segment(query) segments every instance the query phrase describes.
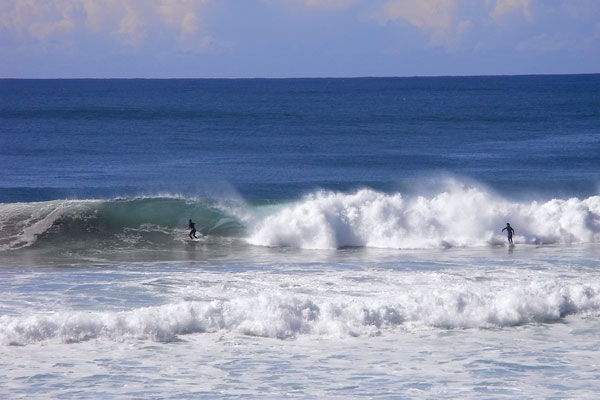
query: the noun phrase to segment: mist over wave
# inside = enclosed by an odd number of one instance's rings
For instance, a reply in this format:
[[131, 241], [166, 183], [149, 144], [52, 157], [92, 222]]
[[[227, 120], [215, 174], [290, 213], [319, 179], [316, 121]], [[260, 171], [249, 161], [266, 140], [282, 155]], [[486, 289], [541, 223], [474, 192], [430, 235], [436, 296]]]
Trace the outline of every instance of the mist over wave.
[[425, 248], [482, 246], [506, 243], [506, 236], [500, 232], [508, 221], [516, 230], [515, 243], [549, 244], [556, 243], [596, 242], [600, 240], [600, 196], [593, 196], [583, 200], [575, 198], [525, 203], [512, 202], [498, 197], [485, 189], [457, 184], [432, 196], [405, 196], [401, 194], [387, 194], [365, 189], [349, 194], [323, 191], [310, 194], [300, 201], [282, 208], [260, 221], [253, 228], [248, 240], [252, 244], [267, 246], [286, 246], [317, 249], [322, 249], [352, 246], [386, 248]]
[[525, 202], [509, 201], [482, 187], [455, 181], [428, 195], [378, 192], [367, 188], [348, 193], [316, 190], [297, 201], [273, 204], [265, 202], [251, 204], [238, 200], [189, 199], [173, 196], [104, 200], [59, 200], [35, 203], [0, 203], [0, 251], [46, 245], [94, 247], [98, 248], [158, 246], [165, 249], [186, 239], [187, 219], [191, 218], [196, 222], [200, 233], [218, 238], [238, 238], [252, 245], [272, 247], [290, 247], [312, 249], [332, 249], [344, 247], [365, 247], [402, 249], [487, 246], [506, 243], [506, 235], [500, 231], [509, 221], [516, 231], [514, 242], [518, 244], [563, 244], [600, 242], [600, 196]]
[[6, 315], [0, 316], [0, 343], [4, 345], [24, 345], [50, 340], [72, 343], [101, 338], [119, 341], [133, 338], [161, 341], [174, 341], [181, 335], [196, 333], [234, 332], [246, 335], [284, 339], [305, 335], [339, 338], [376, 335], [384, 331], [399, 329], [410, 331], [425, 329], [499, 328], [535, 323], [551, 323], [575, 313], [600, 311], [600, 287], [574, 282], [567, 283], [556, 280], [547, 280], [507, 287], [500, 283], [465, 283], [454, 285], [441, 281], [426, 288], [418, 287], [386, 292], [367, 297], [308, 295], [295, 294], [281, 291], [207, 301], [187, 301], [121, 311], [63, 311], [23, 316]]

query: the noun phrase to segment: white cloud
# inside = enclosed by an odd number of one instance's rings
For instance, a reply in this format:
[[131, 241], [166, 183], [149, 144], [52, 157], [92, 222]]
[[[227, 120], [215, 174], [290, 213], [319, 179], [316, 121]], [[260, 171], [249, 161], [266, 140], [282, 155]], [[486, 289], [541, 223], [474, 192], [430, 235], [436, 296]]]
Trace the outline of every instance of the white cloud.
[[72, 32], [79, 28], [101, 34], [113, 35], [122, 43], [131, 45], [140, 44], [148, 35], [149, 31], [167, 28], [177, 32], [181, 40], [193, 37], [199, 30], [200, 21], [205, 7], [211, 0], [2, 0], [0, 7], [0, 28], [23, 38], [30, 37], [41, 41], [62, 34]]
[[496, 19], [503, 17], [506, 15], [516, 13], [520, 13], [527, 18], [531, 18], [531, 12], [530, 8], [532, 0], [496, 0], [494, 8], [489, 15]]
[[456, 16], [456, 0], [389, 0], [380, 8], [376, 14], [376, 19], [383, 24], [400, 20], [405, 21], [414, 26], [428, 33], [431, 39], [431, 43], [435, 45], [451, 45], [457, 37], [470, 28], [471, 24], [470, 20], [459, 20]]
[[3, 1], [0, 6], [0, 27], [5, 30], [11, 31], [21, 37], [25, 37], [29, 36], [41, 40], [53, 35], [71, 31], [74, 26], [72, 14], [73, 12], [73, 6], [64, 1], [56, 0], [45, 1], [37, 4], [31, 1], [21, 0]]
[[193, 35], [199, 30], [200, 21], [201, 7], [208, 4], [208, 0], [182, 0], [178, 1], [166, 0], [159, 0], [158, 11], [166, 23], [180, 31], [180, 38], [184, 39]]

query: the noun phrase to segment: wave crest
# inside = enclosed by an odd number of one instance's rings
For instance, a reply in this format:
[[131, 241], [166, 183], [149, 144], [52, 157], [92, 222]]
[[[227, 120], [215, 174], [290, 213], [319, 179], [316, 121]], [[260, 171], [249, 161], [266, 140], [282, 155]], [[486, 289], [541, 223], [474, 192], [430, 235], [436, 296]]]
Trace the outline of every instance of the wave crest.
[[252, 244], [266, 246], [285, 246], [316, 249], [325, 249], [354, 246], [384, 248], [420, 248], [465, 247], [501, 244], [507, 241], [501, 230], [507, 221], [511, 221], [516, 230], [515, 243], [549, 244], [556, 243], [595, 242], [600, 241], [600, 195], [584, 199], [553, 200], [543, 203], [520, 204], [502, 199], [483, 189], [460, 185], [429, 197], [422, 196], [406, 197], [399, 194], [387, 194], [365, 189], [349, 194], [323, 191], [306, 196], [302, 201], [286, 206], [258, 222], [247, 239]]
[[409, 196], [398, 193], [388, 194], [366, 189], [350, 193], [318, 191], [292, 203], [250, 205], [240, 201], [223, 201], [167, 197], [107, 200], [66, 200], [37, 203], [0, 204], [0, 250], [14, 249], [49, 243], [54, 246], [80, 246], [84, 248], [121, 248], [145, 246], [168, 248], [184, 239], [188, 218], [194, 219], [201, 233], [219, 237], [237, 237], [257, 246], [317, 249], [332, 249], [344, 247], [366, 247], [402, 249], [487, 246], [506, 243], [506, 237], [501, 231], [507, 221], [516, 229], [514, 243], [549, 244], [591, 243], [600, 241], [600, 197], [558, 199], [542, 202], [519, 203], [506, 200], [483, 188], [456, 183], [430, 196]]

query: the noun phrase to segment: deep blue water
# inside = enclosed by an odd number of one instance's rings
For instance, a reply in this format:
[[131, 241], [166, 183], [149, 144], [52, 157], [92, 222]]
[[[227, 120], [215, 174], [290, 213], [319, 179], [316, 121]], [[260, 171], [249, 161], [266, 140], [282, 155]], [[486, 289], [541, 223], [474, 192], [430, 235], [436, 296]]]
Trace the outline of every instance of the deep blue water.
[[585, 196], [598, 193], [600, 170], [600, 75], [555, 76], [248, 80], [0, 80], [0, 202], [33, 201], [67, 198], [102, 198], [170, 193], [204, 197], [228, 197], [240, 195], [246, 199], [292, 199], [317, 188], [347, 191], [361, 186], [387, 192], [408, 190], [426, 180], [448, 174], [477, 180], [508, 196], [536, 195], [544, 197]]

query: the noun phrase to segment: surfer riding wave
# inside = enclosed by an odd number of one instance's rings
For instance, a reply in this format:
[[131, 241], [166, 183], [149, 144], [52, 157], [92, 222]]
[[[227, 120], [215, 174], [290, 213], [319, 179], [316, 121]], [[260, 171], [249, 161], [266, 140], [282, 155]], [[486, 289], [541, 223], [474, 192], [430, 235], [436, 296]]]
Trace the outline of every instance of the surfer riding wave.
[[510, 226], [510, 223], [507, 223], [505, 228], [502, 229], [502, 231], [506, 230], [507, 232], [508, 243], [512, 245], [513, 243], [512, 237], [514, 233], [514, 229]]
[[197, 230], [196, 232], [195, 223], [191, 220], [193, 219], [189, 219], [188, 229], [190, 229], [190, 231], [189, 235], [190, 239], [198, 239], [198, 237], [196, 235]]

